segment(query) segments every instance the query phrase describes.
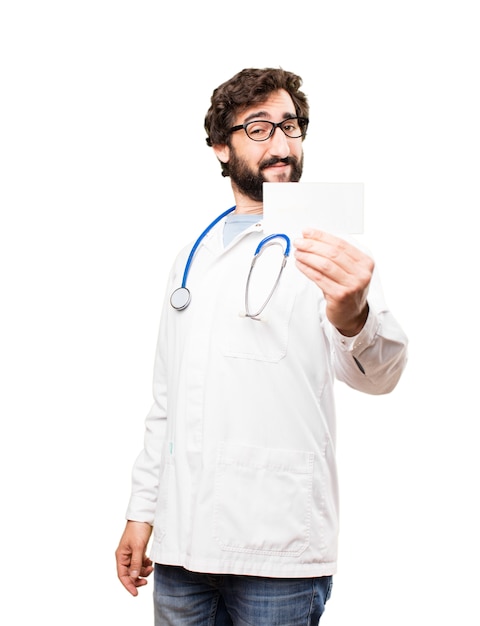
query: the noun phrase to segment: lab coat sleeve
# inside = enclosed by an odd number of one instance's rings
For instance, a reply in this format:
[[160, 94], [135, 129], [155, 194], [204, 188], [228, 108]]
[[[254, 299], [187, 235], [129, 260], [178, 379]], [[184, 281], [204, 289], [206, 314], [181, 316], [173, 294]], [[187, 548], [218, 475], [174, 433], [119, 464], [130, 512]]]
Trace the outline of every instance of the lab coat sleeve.
[[158, 337], [154, 368], [153, 391], [154, 402], [145, 420], [144, 446], [135, 463], [132, 472], [132, 489], [126, 515], [127, 520], [146, 522], [153, 526], [158, 493], [159, 475], [167, 422], [167, 386], [165, 344], [165, 323], [163, 314]]
[[330, 334], [336, 378], [344, 382], [356, 390], [375, 395], [390, 393], [396, 386], [407, 363], [407, 354], [408, 340], [403, 330], [386, 305], [377, 270], [375, 270], [369, 292], [369, 314], [365, 325], [361, 332], [355, 337], [344, 337], [332, 325]]

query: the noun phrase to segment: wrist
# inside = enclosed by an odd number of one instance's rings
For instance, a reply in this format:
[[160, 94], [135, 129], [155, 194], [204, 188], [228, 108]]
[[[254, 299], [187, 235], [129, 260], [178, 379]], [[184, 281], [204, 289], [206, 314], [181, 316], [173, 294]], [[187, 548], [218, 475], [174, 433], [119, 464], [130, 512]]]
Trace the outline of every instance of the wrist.
[[366, 304], [365, 308], [355, 320], [353, 320], [352, 324], [346, 327], [336, 327], [339, 333], [343, 335], [348, 337], [352, 337], [358, 335], [364, 327], [368, 317], [369, 309], [368, 304]]

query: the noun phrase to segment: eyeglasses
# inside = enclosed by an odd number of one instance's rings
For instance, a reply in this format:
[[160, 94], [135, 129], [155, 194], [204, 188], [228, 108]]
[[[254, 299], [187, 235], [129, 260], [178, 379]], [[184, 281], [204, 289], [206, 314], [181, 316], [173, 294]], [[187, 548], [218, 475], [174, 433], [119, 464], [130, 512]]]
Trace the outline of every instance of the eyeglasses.
[[277, 123], [265, 120], [257, 120], [249, 122], [245, 124], [235, 126], [230, 129], [230, 133], [243, 129], [249, 138], [254, 141], [266, 141], [273, 135], [277, 127], [281, 128], [285, 135], [290, 138], [304, 138], [306, 135], [309, 119], [302, 117], [292, 117], [286, 119], [281, 122]]

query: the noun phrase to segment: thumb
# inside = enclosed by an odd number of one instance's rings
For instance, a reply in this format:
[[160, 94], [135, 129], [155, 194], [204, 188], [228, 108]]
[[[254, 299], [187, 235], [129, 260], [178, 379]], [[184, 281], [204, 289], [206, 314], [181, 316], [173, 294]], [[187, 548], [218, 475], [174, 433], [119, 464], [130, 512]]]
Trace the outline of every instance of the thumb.
[[139, 577], [142, 568], [143, 562], [143, 551], [137, 549], [132, 552], [131, 562], [130, 564], [129, 573], [130, 577], [135, 579]]

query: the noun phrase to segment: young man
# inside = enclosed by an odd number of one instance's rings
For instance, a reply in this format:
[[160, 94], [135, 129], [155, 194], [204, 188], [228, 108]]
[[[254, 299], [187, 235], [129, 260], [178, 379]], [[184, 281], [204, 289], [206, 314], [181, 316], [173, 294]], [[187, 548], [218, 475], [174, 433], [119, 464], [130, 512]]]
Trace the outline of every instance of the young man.
[[[161, 319], [154, 374], [154, 403], [146, 421], [145, 446], [135, 464], [126, 527], [116, 552], [118, 575], [125, 588], [135, 596], [154, 568], [155, 626], [272, 626], [311, 626], [318, 623], [330, 593], [337, 556], [338, 504], [335, 457], [334, 378], [368, 394], [387, 394], [396, 386], [407, 360], [407, 339], [384, 302], [372, 259], [353, 245], [329, 233], [311, 230], [293, 243], [294, 257], [278, 275], [287, 254], [288, 238], [262, 242], [262, 182], [297, 182], [301, 178], [309, 109], [298, 75], [279, 69], [245, 69], [214, 90], [205, 122], [208, 141], [221, 165], [223, 176], [230, 176], [235, 206], [214, 220], [195, 244], [182, 250], [173, 264]], [[145, 553], [154, 528], [150, 559]], [[254, 252], [259, 263], [248, 274]]]

